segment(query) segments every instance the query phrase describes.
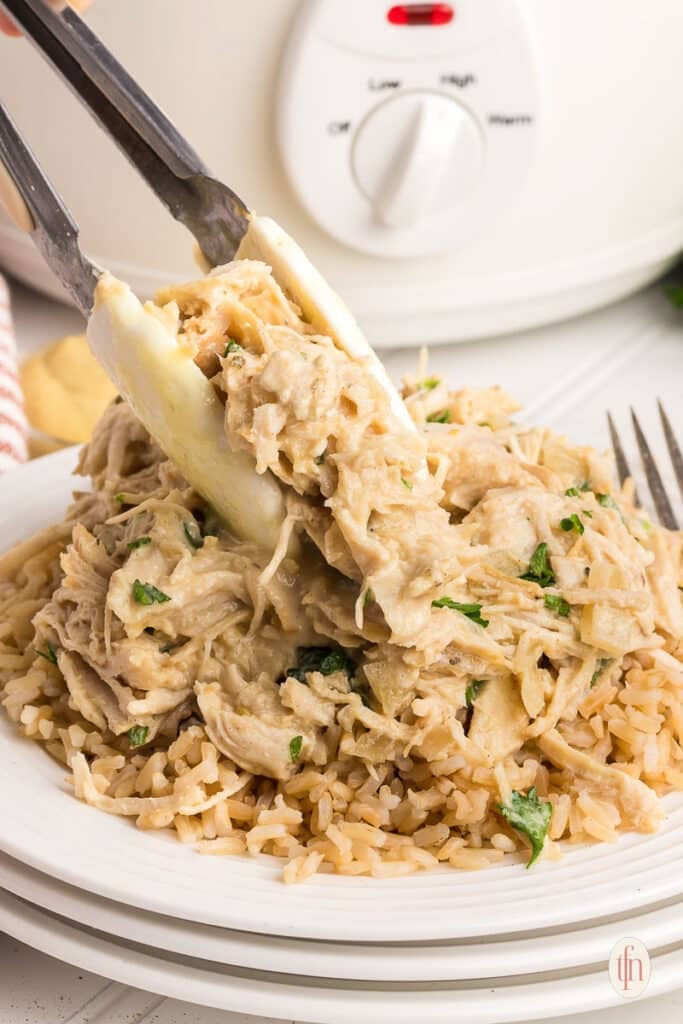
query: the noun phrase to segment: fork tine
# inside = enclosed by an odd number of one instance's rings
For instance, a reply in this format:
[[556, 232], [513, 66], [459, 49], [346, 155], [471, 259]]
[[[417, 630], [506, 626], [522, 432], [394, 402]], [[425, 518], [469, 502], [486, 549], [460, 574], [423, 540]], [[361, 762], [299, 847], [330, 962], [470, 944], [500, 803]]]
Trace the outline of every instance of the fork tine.
[[631, 415], [636, 439], [641, 456], [645, 472], [652, 497], [661, 525], [672, 530], [678, 530], [678, 524], [665, 489], [658, 469], [641, 427], [632, 408]]
[[667, 446], [681, 495], [683, 496], [683, 455], [674, 434], [672, 426], [660, 400], [658, 399], [657, 404]]
[[[632, 476], [616, 427], [610, 413], [608, 411], [607, 416], [609, 430], [612, 446], [615, 456], [616, 465], [619, 482], [623, 487], [625, 480]], [[637, 505], [640, 504], [637, 493], [634, 492], [634, 500]]]

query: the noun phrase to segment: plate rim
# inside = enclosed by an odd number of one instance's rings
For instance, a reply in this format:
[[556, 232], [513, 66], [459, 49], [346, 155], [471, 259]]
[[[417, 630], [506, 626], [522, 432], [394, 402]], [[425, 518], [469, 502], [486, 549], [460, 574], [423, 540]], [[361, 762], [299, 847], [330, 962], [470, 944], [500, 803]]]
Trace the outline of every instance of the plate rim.
[[[56, 781], [62, 769], [35, 743], [21, 736], [4, 712], [0, 712], [0, 745], [9, 755], [9, 780], [14, 759], [14, 778], [38, 799], [38, 807], [54, 816], [60, 808], [65, 812], [65, 828], [57, 835], [35, 831], [35, 812], [27, 832], [26, 809], [13, 800], [11, 784], [0, 788], [0, 808], [7, 826], [0, 836], [0, 848], [11, 856], [78, 889], [154, 913], [238, 931], [330, 941], [400, 942], [458, 940], [491, 934], [490, 919], [498, 921], [498, 933], [559, 927], [628, 912], [683, 893], [683, 873], [671, 861], [671, 845], [680, 837], [673, 850], [683, 866], [683, 794], [665, 798], [675, 830], [647, 836], [622, 835], [616, 844], [572, 848], [561, 863], [540, 863], [530, 875], [518, 864], [499, 865], [475, 874], [442, 869], [398, 879], [360, 879], [321, 874], [301, 886], [287, 887], [274, 877], [280, 863], [274, 858], [204, 858], [166, 836], [141, 833], [131, 824], [80, 803]], [[67, 470], [76, 462], [74, 447], [17, 468], [3, 478], [14, 485], [12, 508], [0, 508], [0, 535], [16, 534], [11, 543], [26, 535], [24, 508], [19, 523], [14, 505], [22, 506], [21, 494], [29, 496], [39, 483], [42, 501], [39, 518], [42, 523], [61, 513], [72, 487]], [[108, 850], [100, 850], [103, 860], [74, 862], [74, 840], [70, 848], [64, 836], [68, 822], [79, 822], [87, 835], [115, 834], [120, 851], [146, 854], [135, 875], [128, 874], [125, 885], [103, 872], [111, 863]], [[640, 874], [616, 903], [610, 876], [614, 869], [614, 849]], [[588, 897], [580, 876], [587, 865], [606, 881]], [[517, 913], [525, 892], [535, 897], [525, 909], [526, 921], [510, 927], [511, 914]], [[192, 890], [185, 875], [217, 887], [210, 899], [202, 888]], [[487, 924], [476, 917], [479, 902], [496, 908]], [[581, 894], [583, 909], [565, 898], [567, 884]], [[388, 910], [398, 894], [404, 902], [405, 911]], [[29, 768], [24, 777], [15, 773], [22, 763]], [[29, 774], [39, 781], [31, 790]], [[419, 905], [424, 914], [409, 913]], [[12, 823], [25, 829], [15, 834]], [[663, 857], [669, 870], [660, 871]], [[232, 884], [231, 900], [224, 899]], [[543, 906], [542, 897], [555, 901]], [[198, 893], [205, 902], [198, 908]], [[248, 886], [248, 900], [241, 890]]]
[[[32, 947], [120, 983], [203, 1006], [280, 1019], [293, 1019], [320, 1024], [348, 1024], [349, 1012], [389, 1013], [394, 1024], [414, 1024], [415, 1019], [429, 1020], [430, 1024], [451, 1024], [456, 1011], [471, 1024], [491, 1024], [544, 1018], [551, 1004], [562, 1015], [623, 1005], [623, 1000], [612, 987], [606, 969], [573, 975], [563, 971], [557, 978], [495, 986], [490, 980], [480, 985], [415, 984], [391, 990], [361, 982], [332, 984], [305, 978], [281, 980], [267, 972], [246, 972], [239, 969], [212, 971], [206, 963], [196, 967], [190, 958], [153, 956], [130, 943], [116, 942], [91, 930], [82, 930], [0, 891], [0, 926], [14, 937]], [[676, 989], [683, 963], [683, 949], [665, 951], [652, 957], [653, 973], [641, 1000]]]
[[[23, 865], [0, 853], [0, 887], [20, 899], [78, 925], [90, 926], [98, 931], [152, 949], [236, 967], [259, 969], [266, 952], [271, 973], [356, 981], [390, 981], [398, 974], [404, 981], [415, 982], [476, 980], [534, 975], [571, 968], [606, 967], [610, 950], [623, 935], [637, 935], [651, 953], [674, 942], [683, 943], [683, 898], [634, 916], [623, 916], [608, 922], [586, 922], [578, 929], [531, 935], [496, 936], [493, 941], [436, 943], [353, 944], [280, 938], [228, 930], [153, 914], [92, 895]], [[519, 964], [534, 965], [534, 970], [519, 969]], [[554, 954], [545, 962], [542, 955], [552, 950]], [[487, 973], [475, 965], [486, 962]]]

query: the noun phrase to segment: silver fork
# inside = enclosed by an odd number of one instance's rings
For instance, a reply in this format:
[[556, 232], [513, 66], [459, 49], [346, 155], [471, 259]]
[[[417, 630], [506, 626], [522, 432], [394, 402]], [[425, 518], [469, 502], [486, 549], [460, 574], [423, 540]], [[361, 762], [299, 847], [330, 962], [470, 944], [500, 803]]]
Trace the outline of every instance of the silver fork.
[[[631, 417], [637, 445], [651, 497], [661, 525], [672, 530], [679, 530], [679, 524], [663, 482], [660, 470], [634, 410], [631, 408]], [[659, 398], [657, 404], [665, 441], [679, 489], [683, 499], [683, 456], [669, 419]], [[624, 448], [612, 417], [608, 411], [607, 416], [609, 430], [615, 457], [619, 481], [623, 485], [626, 479], [633, 476], [624, 452]], [[641, 504], [636, 490], [633, 497], [637, 506]]]

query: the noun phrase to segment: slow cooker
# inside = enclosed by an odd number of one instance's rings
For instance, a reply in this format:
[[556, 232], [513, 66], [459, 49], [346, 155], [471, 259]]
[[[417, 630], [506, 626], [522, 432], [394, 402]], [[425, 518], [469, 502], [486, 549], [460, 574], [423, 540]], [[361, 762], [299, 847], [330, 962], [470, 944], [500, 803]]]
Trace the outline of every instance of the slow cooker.
[[[589, 310], [634, 290], [662, 272], [683, 248], [683, 69], [680, 58], [683, 6], [680, 0], [571, 0], [455, 0], [451, 3], [394, 3], [382, 0], [97, 0], [87, 18], [113, 51], [166, 110], [213, 170], [260, 212], [273, 216], [294, 236], [354, 310], [374, 344], [387, 346], [468, 339], [529, 327]], [[79, 221], [85, 251], [146, 296], [159, 285], [195, 273], [189, 236], [163, 210], [123, 158], [26, 42], [4, 39], [0, 41], [0, 93]], [[0, 222], [0, 266], [47, 293], [59, 291], [29, 239], [3, 218]]]

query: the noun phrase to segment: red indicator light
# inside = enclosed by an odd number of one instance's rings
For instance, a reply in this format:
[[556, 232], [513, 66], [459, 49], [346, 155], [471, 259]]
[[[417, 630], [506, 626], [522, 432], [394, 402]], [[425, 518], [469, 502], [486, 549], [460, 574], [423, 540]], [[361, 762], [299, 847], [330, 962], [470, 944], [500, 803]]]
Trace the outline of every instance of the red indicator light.
[[446, 3], [422, 3], [418, 4], [400, 4], [391, 7], [386, 15], [388, 20], [392, 25], [411, 26], [442, 26], [450, 23], [455, 15], [453, 7]]

